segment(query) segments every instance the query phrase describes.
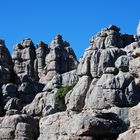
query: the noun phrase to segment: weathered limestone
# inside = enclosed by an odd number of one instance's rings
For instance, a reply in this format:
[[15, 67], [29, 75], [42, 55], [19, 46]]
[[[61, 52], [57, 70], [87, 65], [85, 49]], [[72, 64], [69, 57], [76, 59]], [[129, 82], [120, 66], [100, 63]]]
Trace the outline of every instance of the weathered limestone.
[[68, 93], [67, 94], [65, 98], [65, 102], [67, 107], [67, 110], [80, 111], [81, 111], [84, 106], [85, 102], [86, 94], [89, 88], [90, 82], [91, 82], [91, 78], [88, 76], [85, 76], [81, 77], [76, 85], [73, 89], [74, 90], [72, 90]]
[[13, 56], [13, 62], [3, 40], [0, 40], [0, 74], [1, 78], [0, 83], [0, 117], [0, 140], [72, 140], [115, 140], [117, 139], [122, 140], [129, 139], [140, 140], [140, 133], [139, 129], [140, 125], [139, 113], [140, 91], [140, 70], [139, 65], [140, 59], [140, 48], [139, 33], [136, 35], [120, 34], [120, 28], [114, 25], [110, 25], [109, 27], [104, 29], [96, 35], [91, 38], [89, 48], [86, 49], [84, 54], [79, 63], [69, 43], [63, 40], [61, 35], [57, 35], [49, 46], [42, 41], [38, 41], [37, 49], [31, 39], [24, 39], [22, 42], [15, 45]]
[[40, 81], [44, 83], [47, 81], [51, 80], [53, 77], [54, 76], [58, 73], [58, 74], [62, 74], [69, 71], [76, 69], [77, 67], [78, 62], [74, 52], [73, 52], [72, 48], [69, 47], [69, 43], [65, 41], [64, 42], [61, 35], [57, 35], [54, 40], [53, 40], [49, 46], [49, 52], [46, 56], [45, 61], [45, 67], [43, 71], [44, 75], [41, 77]]
[[84, 140], [84, 137], [86, 137], [90, 139], [94, 139], [98, 138], [99, 139], [105, 138], [107, 139], [116, 138], [118, 133], [125, 131], [126, 127], [125, 126], [122, 122], [115, 114], [111, 113], [104, 113], [86, 112], [78, 114], [74, 114], [71, 116], [67, 115], [67, 114], [63, 112], [61, 113], [57, 113], [53, 115], [51, 115], [47, 117], [42, 118], [40, 122], [40, 133], [41, 133], [38, 139], [39, 140], [59, 140], [59, 139], [64, 137], [65, 136], [69, 138], [70, 137], [74, 137], [74, 139], [78, 139], [78, 137], [82, 137]]
[[139, 140], [140, 138], [140, 119], [139, 115], [140, 111], [140, 104], [138, 104], [138, 105], [134, 107], [129, 110], [130, 125], [130, 129], [127, 131], [119, 135], [118, 139], [116, 140]]
[[12, 57], [14, 64], [14, 71], [17, 75], [18, 77], [26, 74], [32, 77], [33, 78], [35, 78], [34, 71], [34, 61], [36, 57], [35, 51], [35, 47], [31, 39], [24, 39], [22, 42], [15, 45], [14, 50]]
[[3, 140], [19, 140], [23, 139], [32, 140], [36, 140], [38, 136], [38, 130], [36, 122], [32, 117], [25, 115], [21, 114], [23, 115], [16, 114], [14, 115], [6, 115], [5, 117], [1, 117], [0, 120], [0, 139]]
[[140, 36], [140, 20], [137, 28], [137, 35]]
[[13, 73], [13, 66], [11, 57], [9, 51], [6, 47], [4, 40], [0, 39], [0, 84], [9, 83], [7, 82], [12, 82], [13, 78], [12, 80], [14, 74]]
[[32, 102], [23, 108], [22, 112], [32, 116], [38, 116], [40, 117], [54, 113], [57, 111], [55, 106], [55, 102], [54, 97], [57, 90], [55, 90], [51, 92], [45, 92], [47, 91], [40, 93], [37, 94]]
[[44, 67], [45, 67], [45, 59], [46, 55], [50, 52], [49, 51], [48, 45], [41, 41], [39, 41], [37, 45], [36, 53], [36, 57], [35, 66], [37, 70], [37, 74], [39, 78], [42, 76]]

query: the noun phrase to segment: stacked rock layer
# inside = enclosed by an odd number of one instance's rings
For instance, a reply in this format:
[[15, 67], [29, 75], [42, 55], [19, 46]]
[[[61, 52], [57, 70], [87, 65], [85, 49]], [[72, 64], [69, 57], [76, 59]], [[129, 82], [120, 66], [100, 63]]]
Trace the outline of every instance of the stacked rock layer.
[[67, 41], [64, 41], [61, 35], [57, 35], [49, 45], [41, 41], [38, 42], [37, 47], [36, 48], [31, 39], [28, 38], [19, 43], [14, 46], [14, 50], [12, 58], [7, 48], [4, 41], [0, 39], [0, 66], [1, 70], [0, 74], [1, 78], [0, 83], [1, 92], [0, 101], [0, 140], [118, 140], [140, 140], [139, 122], [140, 82], [140, 50], [139, 31], [137, 35], [121, 34], [120, 32], [120, 28], [114, 25], [110, 25], [109, 27], [102, 30], [96, 35], [91, 38], [89, 48], [86, 49], [83, 56], [78, 61], [74, 52]]

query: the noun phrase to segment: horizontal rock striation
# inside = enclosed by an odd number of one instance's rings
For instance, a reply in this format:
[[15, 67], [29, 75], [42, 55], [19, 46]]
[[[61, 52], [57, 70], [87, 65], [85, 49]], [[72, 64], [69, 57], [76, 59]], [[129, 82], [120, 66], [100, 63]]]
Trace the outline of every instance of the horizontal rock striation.
[[75, 54], [69, 43], [63, 40], [62, 36], [58, 34], [49, 45], [40, 40], [36, 46], [30, 38], [24, 39], [21, 43], [17, 43], [14, 47], [12, 58], [6, 46], [4, 40], [0, 40], [0, 87], [1, 91], [0, 98], [0, 140], [126, 140], [140, 140], [139, 122], [140, 94], [140, 57], [139, 24], [137, 30], [137, 35], [121, 34], [120, 32], [120, 28], [114, 25], [110, 25], [110, 26], [102, 30], [90, 39], [90, 47], [86, 49], [83, 55], [78, 62]]

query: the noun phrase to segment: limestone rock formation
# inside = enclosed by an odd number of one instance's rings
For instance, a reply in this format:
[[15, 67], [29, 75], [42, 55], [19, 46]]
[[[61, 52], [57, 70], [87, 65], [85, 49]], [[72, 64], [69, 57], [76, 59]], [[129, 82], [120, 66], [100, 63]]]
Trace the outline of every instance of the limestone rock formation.
[[39, 41], [37, 45], [36, 54], [35, 69], [36, 67], [37, 71], [35, 70], [39, 78], [41, 77], [43, 73], [42, 72], [45, 66], [46, 66], [45, 63], [45, 59], [46, 55], [50, 52], [49, 51], [48, 45], [41, 41]]
[[40, 81], [44, 83], [44, 82], [49, 81], [58, 73], [58, 74], [62, 74], [69, 71], [76, 69], [77, 67], [78, 62], [75, 54], [73, 50], [69, 47], [69, 43], [65, 41], [64, 42], [61, 35], [57, 35], [54, 39], [49, 46], [49, 52], [46, 56], [45, 61], [45, 66], [43, 70], [44, 75], [40, 78]]
[[23, 115], [16, 114], [12, 115], [7, 115], [3, 117], [0, 118], [0, 139], [3, 140], [20, 140], [24, 139], [29, 140], [37, 140], [38, 134], [38, 129], [36, 121], [31, 117], [26, 115]]
[[[134, 49], [138, 49], [137, 45], [132, 51], [130, 51], [128, 46], [136, 40], [132, 36], [127, 34], [123, 35], [119, 33], [120, 29], [113, 25], [103, 30], [90, 40], [90, 46], [85, 52], [83, 56], [80, 60], [77, 70], [77, 73], [80, 77], [77, 84], [75, 86], [70, 92], [68, 92], [65, 98], [65, 102], [67, 106], [67, 110], [63, 113], [59, 113], [42, 118], [40, 122], [40, 132], [39, 140], [52, 139], [56, 140], [63, 139], [88, 139], [113, 140], [117, 139], [119, 132], [113, 128], [115, 123], [115, 127], [122, 132], [129, 128], [128, 109], [133, 106], [140, 102], [140, 91], [139, 93], [140, 85], [138, 79], [139, 75], [137, 76], [133, 74], [133, 68], [131, 62], [137, 58], [135, 56], [139, 57], [139, 55], [134, 55]], [[119, 119], [116, 124], [112, 119]], [[117, 123], [121, 122], [121, 124], [117, 124]], [[107, 125], [110, 128], [106, 128]]]
[[12, 58], [14, 63], [14, 71], [17, 75], [18, 77], [21, 76], [26, 75], [24, 74], [31, 76], [33, 78], [35, 78], [34, 75], [35, 77], [34, 72], [34, 61], [36, 57], [35, 51], [35, 47], [31, 39], [27, 38], [28, 39], [24, 39], [21, 43], [19, 43], [14, 46], [14, 50]]
[[140, 111], [140, 102], [138, 105], [134, 107], [129, 110], [130, 125], [130, 129], [127, 131], [119, 135], [118, 139], [116, 140], [139, 140], [140, 138], [140, 119], [139, 115]]
[[85, 51], [79, 62], [77, 60], [76, 56], [69, 43], [63, 40], [62, 35], [57, 35], [49, 45], [40, 40], [38, 43], [36, 48], [31, 39], [28, 38], [15, 45], [12, 58], [3, 40], [0, 40], [0, 78], [1, 76], [0, 85], [0, 140], [94, 140], [126, 140], [140, 140], [140, 123], [139, 119], [140, 101], [140, 51], [139, 30], [137, 35], [121, 34], [120, 32], [120, 28], [114, 25], [110, 25], [110, 26], [102, 30], [91, 38], [89, 47]]
[[140, 36], [140, 20], [137, 28], [137, 35]]
[[73, 114], [72, 116], [67, 115], [67, 114], [63, 112], [61, 113], [57, 113], [52, 116], [52, 115], [49, 116], [41, 119], [40, 124], [40, 138], [39, 136], [38, 140], [59, 140], [63, 138], [64, 140], [67, 139], [73, 139], [71, 140], [78, 139], [78, 137], [82, 137], [80, 139], [99, 139], [105, 139], [112, 140], [116, 138], [118, 134], [126, 129], [124, 124], [122, 122], [115, 114], [111, 113], [102, 113], [86, 112], [77, 114]]
[[2, 84], [7, 83], [12, 81], [13, 75], [13, 66], [12, 61], [9, 50], [7, 48], [5, 44], [4, 40], [0, 39], [0, 84]]

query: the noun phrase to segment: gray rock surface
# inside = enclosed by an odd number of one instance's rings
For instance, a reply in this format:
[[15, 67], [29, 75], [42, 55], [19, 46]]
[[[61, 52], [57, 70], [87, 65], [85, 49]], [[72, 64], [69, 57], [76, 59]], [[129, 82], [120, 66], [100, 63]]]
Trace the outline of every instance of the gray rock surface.
[[0, 40], [0, 84], [2, 84], [12, 82], [13, 78], [12, 80], [14, 74], [13, 73], [13, 68], [12, 59], [10, 55], [10, 53], [5, 44], [5, 41], [1, 39]]
[[17, 114], [13, 115], [6, 115], [5, 117], [1, 117], [0, 120], [0, 139], [3, 140], [18, 140], [25, 139], [32, 140], [36, 140], [38, 136], [38, 131], [37, 126], [35, 120], [31, 117], [26, 115], [22, 115]]
[[107, 113], [102, 113], [86, 112], [78, 114], [74, 114], [71, 116], [67, 116], [67, 114], [63, 112], [61, 113], [57, 113], [41, 119], [40, 124], [40, 135], [38, 139], [39, 140], [58, 140], [64, 136], [62, 135], [67, 136], [69, 137], [72, 136], [76, 139], [81, 136], [84, 137], [88, 136], [91, 140], [91, 138], [94, 139], [98, 138], [99, 139], [103, 137], [105, 139], [110, 139], [111, 137], [116, 138], [117, 134], [125, 130], [126, 129], [124, 124], [122, 122], [115, 114], [111, 113], [105, 114]]
[[38, 116], [40, 117], [51, 114], [56, 112], [55, 103], [54, 97], [56, 92], [55, 90], [51, 92], [45, 92], [39, 93], [37, 94], [32, 102], [23, 108], [22, 112], [32, 116]]
[[27, 38], [28, 39], [24, 39], [22, 42], [15, 45], [14, 50], [12, 57], [14, 64], [14, 71], [17, 75], [18, 77], [26, 74], [32, 77], [33, 78], [35, 78], [34, 71], [34, 61], [36, 57], [35, 51], [35, 47], [31, 39]]
[[69, 43], [65, 41], [64, 42], [61, 35], [57, 35], [54, 39], [49, 46], [49, 53], [46, 55], [45, 60], [45, 66], [43, 70], [43, 74], [45, 74], [41, 77], [40, 81], [43, 82], [48, 81], [53, 78], [53, 75], [54, 77], [56, 73], [60, 74], [76, 69], [77, 67], [78, 62], [75, 54], [73, 50], [69, 47]]
[[139, 140], [140, 138], [140, 115], [139, 117], [140, 109], [140, 102], [139, 104], [135, 106], [129, 110], [130, 125], [130, 129], [127, 131], [119, 135], [118, 139], [116, 140]]
[[140, 36], [140, 20], [139, 23], [137, 27], [137, 35]]
[[88, 76], [84, 76], [80, 78], [78, 82], [72, 90], [68, 93], [67, 94], [65, 98], [65, 102], [67, 107], [67, 110], [80, 111], [81, 111], [84, 106], [85, 102], [86, 94], [89, 88], [90, 82], [91, 82], [91, 78]]
[[10, 98], [6, 103], [4, 107], [4, 108], [6, 111], [13, 110], [13, 109], [16, 110], [21, 111], [22, 107], [22, 104], [20, 99], [16, 98]]
[[50, 52], [49, 51], [48, 45], [41, 41], [39, 41], [37, 45], [36, 54], [36, 60], [37, 74], [39, 78], [41, 77], [43, 73], [42, 73], [45, 66], [45, 59], [46, 55]]
[[140, 134], [139, 128], [140, 124], [139, 118], [140, 86], [140, 68], [139, 64], [140, 60], [140, 49], [139, 32], [137, 35], [121, 34], [120, 32], [120, 28], [114, 25], [110, 25], [109, 27], [102, 30], [96, 35], [91, 38], [89, 48], [86, 49], [84, 54], [78, 63], [76, 56], [69, 43], [63, 40], [62, 35], [57, 35], [49, 45], [41, 41], [39, 41], [36, 48], [31, 39], [24, 39], [22, 42], [15, 45], [12, 58], [3, 40], [0, 40], [0, 105], [0, 140], [72, 140], [116, 140], [119, 134], [122, 133], [118, 139], [121, 140], [129, 139], [139, 140]]

